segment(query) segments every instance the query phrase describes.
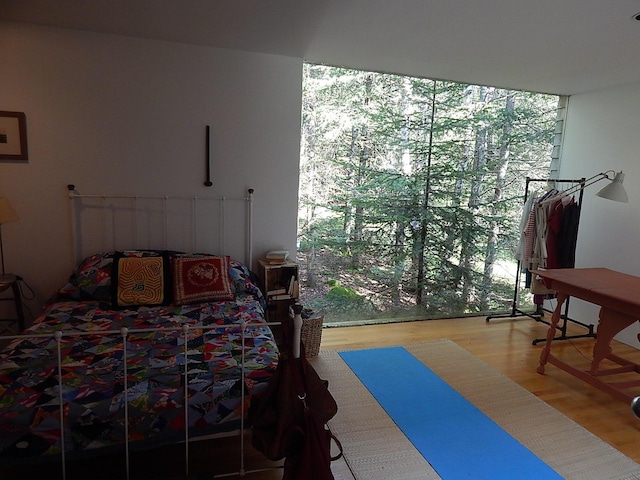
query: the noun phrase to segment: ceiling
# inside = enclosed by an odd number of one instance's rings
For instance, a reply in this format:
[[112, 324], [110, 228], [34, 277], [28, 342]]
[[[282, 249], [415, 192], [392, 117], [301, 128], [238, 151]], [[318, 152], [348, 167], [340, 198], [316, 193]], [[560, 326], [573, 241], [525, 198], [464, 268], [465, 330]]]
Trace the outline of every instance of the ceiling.
[[0, 19], [140, 37], [298, 57], [311, 62], [557, 94], [573, 94], [640, 81], [640, 23], [632, 18], [640, 11], [640, 0], [269, 0], [0, 0]]

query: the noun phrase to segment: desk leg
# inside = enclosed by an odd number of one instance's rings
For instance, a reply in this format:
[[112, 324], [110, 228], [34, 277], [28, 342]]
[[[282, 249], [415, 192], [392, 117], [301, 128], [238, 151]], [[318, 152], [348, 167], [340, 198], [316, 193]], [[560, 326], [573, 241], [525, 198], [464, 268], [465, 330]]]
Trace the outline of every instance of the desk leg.
[[593, 357], [590, 371], [592, 375], [596, 374], [601, 361], [609, 356], [612, 352], [610, 344], [614, 336], [627, 327], [634, 323], [636, 319], [627, 315], [604, 308], [600, 309], [599, 317], [600, 319], [597, 329], [597, 337], [593, 352]]
[[553, 312], [547, 333], [546, 341], [540, 356], [539, 365], [537, 369], [537, 373], [543, 374], [545, 369], [545, 365], [548, 359], [553, 339], [555, 338], [556, 329], [561, 317], [562, 306], [569, 296], [565, 293], [557, 292], [557, 305]]

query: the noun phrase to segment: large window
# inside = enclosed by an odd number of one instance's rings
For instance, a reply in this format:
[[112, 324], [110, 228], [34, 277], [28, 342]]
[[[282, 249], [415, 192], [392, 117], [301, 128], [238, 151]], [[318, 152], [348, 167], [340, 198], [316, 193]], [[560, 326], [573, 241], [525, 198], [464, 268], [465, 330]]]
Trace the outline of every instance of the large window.
[[554, 139], [558, 102], [557, 96], [307, 64], [304, 68], [298, 257], [301, 263], [302, 299], [305, 306], [324, 311], [326, 323], [381, 321], [449, 317], [505, 310], [511, 306], [515, 273], [514, 256], [526, 177], [548, 178]]

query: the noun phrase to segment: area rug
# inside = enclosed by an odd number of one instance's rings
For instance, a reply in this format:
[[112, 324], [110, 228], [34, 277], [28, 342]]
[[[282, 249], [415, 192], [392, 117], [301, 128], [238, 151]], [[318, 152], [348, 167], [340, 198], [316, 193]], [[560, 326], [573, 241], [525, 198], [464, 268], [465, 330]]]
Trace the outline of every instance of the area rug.
[[[521, 480], [562, 480], [561, 476], [449, 385], [407, 350], [401, 346], [340, 352], [341, 357], [418, 451], [425, 457], [439, 476], [446, 480], [455, 480], [471, 478], [478, 480], [512, 480], [515, 470]], [[465, 461], [460, 461], [461, 452]]]
[[[622, 454], [453, 342], [443, 340], [405, 346], [407, 350], [481, 411], [564, 478], [580, 480], [640, 480], [640, 465]], [[318, 373], [329, 381], [330, 389], [340, 407], [338, 413], [330, 423], [331, 428], [342, 442], [346, 461], [357, 480], [408, 480], [441, 478], [430, 464], [418, 451], [340, 357], [339, 353], [323, 351], [312, 362]], [[465, 452], [460, 450], [460, 462], [465, 462]], [[406, 389], [407, 401], [411, 401], [411, 389]], [[514, 470], [512, 478], [518, 479], [518, 472]]]

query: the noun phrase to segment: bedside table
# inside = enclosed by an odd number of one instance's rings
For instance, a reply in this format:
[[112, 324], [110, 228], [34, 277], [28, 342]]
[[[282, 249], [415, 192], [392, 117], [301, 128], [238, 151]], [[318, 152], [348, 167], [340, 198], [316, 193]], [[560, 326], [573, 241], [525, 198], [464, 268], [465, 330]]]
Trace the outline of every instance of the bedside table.
[[[289, 314], [289, 307], [297, 303], [299, 295], [299, 278], [298, 265], [293, 262], [286, 262], [273, 264], [264, 259], [259, 259], [258, 264], [258, 276], [262, 284], [263, 292], [267, 302], [267, 318], [268, 322], [279, 322], [286, 325], [291, 321]], [[282, 335], [282, 327], [278, 325], [274, 325], [270, 327], [274, 333], [278, 345], [281, 345]]]
[[11, 297], [6, 297], [0, 298], [0, 302], [13, 302], [16, 314], [16, 318], [0, 318], [0, 322], [18, 323], [20, 333], [25, 329], [25, 323], [24, 312], [22, 303], [20, 287], [19, 285], [20, 277], [10, 274], [2, 274], [0, 277], [0, 293], [11, 289], [12, 295]]

